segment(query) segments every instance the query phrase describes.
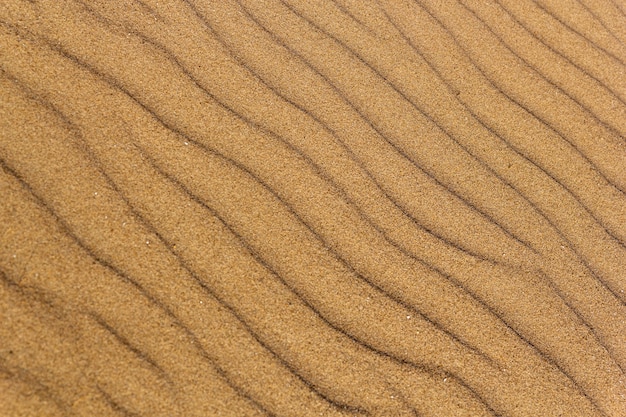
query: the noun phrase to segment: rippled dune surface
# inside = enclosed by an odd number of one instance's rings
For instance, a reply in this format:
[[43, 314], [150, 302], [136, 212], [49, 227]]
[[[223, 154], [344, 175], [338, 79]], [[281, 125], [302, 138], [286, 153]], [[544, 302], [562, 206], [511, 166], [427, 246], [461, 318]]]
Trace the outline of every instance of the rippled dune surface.
[[626, 416], [626, 4], [621, 0], [61, 0], [6, 0], [0, 4], [0, 416]]

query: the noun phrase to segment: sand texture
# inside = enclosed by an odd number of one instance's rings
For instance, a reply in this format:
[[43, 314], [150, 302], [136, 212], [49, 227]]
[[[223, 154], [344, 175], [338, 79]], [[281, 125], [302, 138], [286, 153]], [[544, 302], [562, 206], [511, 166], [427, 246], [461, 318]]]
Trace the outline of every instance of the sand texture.
[[614, 0], [0, 0], [0, 416], [382, 416], [625, 417], [626, 406], [626, 2]]

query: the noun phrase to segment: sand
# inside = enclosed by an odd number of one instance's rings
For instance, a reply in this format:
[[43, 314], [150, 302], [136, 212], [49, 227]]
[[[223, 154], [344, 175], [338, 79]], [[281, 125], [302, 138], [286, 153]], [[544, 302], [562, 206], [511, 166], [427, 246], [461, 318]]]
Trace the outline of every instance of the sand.
[[7, 0], [0, 3], [0, 416], [626, 416], [626, 4], [620, 0], [458, 0], [311, 0]]

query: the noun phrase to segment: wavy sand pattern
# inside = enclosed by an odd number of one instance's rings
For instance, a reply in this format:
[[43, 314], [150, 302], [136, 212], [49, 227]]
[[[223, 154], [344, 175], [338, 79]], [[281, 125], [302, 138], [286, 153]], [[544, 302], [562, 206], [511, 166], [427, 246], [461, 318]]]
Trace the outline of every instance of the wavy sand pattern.
[[626, 416], [626, 4], [620, 0], [93, 0], [8, 0], [0, 3], [0, 416]]

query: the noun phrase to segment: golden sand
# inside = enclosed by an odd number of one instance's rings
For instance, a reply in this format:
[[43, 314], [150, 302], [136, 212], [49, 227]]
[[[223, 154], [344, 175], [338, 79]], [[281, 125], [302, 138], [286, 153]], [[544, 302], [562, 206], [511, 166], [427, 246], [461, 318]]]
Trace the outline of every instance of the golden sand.
[[8, 0], [0, 2], [0, 416], [537, 416], [626, 417], [626, 4], [621, 0], [92, 0]]

